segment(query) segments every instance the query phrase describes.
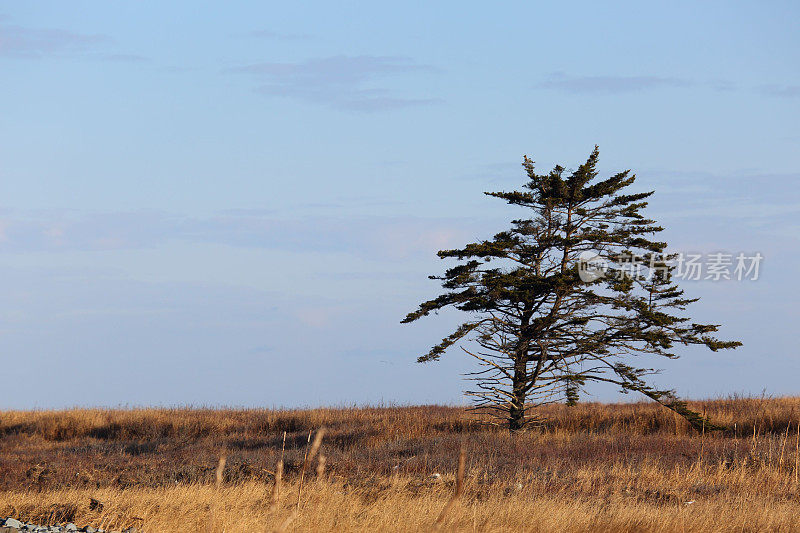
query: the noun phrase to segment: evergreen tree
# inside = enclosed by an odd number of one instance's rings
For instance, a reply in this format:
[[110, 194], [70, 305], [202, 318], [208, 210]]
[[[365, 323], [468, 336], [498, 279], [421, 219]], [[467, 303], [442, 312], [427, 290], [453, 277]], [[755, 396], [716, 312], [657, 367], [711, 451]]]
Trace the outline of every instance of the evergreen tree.
[[619, 386], [623, 392], [637, 391], [684, 416], [694, 427], [714, 427], [669, 390], [660, 390], [648, 385], [644, 378], [655, 370], [633, 366], [630, 362], [645, 354], [675, 358], [674, 345], [702, 344], [714, 351], [740, 346], [737, 341], [721, 341], [711, 335], [719, 325], [698, 324], [679, 314], [692, 302], [672, 280], [675, 265], [665, 251], [668, 244], [651, 239], [663, 229], [641, 214], [653, 192], [625, 193], [636, 177], [628, 170], [600, 180], [597, 173], [598, 150], [596, 146], [586, 162], [570, 173], [559, 165], [547, 174], [537, 174], [529, 157], [522, 161], [528, 180], [521, 191], [484, 193], [532, 211], [531, 218], [512, 221], [511, 227], [488, 240], [437, 253], [439, 257], [455, 259], [459, 263], [433, 279], [441, 280], [445, 293], [422, 304], [402, 321], [408, 323], [450, 306], [466, 313], [469, 318], [417, 361], [437, 361], [446, 349], [463, 340], [471, 341], [461, 348], [477, 360], [481, 368], [470, 376], [477, 386], [469, 392], [479, 408], [488, 408], [506, 419], [511, 432], [537, 420], [531, 413], [532, 406], [563, 400], [574, 405], [588, 382], [607, 382]]

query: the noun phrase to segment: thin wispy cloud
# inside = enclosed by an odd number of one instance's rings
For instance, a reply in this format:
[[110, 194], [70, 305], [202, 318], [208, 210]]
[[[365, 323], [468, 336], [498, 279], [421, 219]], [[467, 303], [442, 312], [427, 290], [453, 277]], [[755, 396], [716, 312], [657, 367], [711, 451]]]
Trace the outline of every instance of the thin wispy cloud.
[[141, 55], [133, 54], [116, 53], [114, 54], [104, 54], [98, 57], [104, 61], [124, 63], [145, 63], [150, 61], [150, 58]]
[[288, 63], [269, 62], [249, 65], [229, 70], [233, 72], [250, 75], [258, 82], [257, 92], [267, 95], [294, 98], [345, 110], [360, 111], [378, 111], [433, 103], [439, 101], [434, 98], [415, 98], [398, 95], [386, 88], [376, 85], [377, 81], [394, 76], [418, 73], [432, 73], [437, 71], [435, 67], [416, 63], [405, 57], [373, 56], [363, 55], [359, 56], [337, 56], [310, 59], [302, 62]]
[[561, 73], [554, 73], [549, 79], [537, 84], [535, 88], [555, 90], [573, 94], [612, 94], [638, 92], [662, 88], [676, 88], [691, 87], [693, 83], [684, 79], [671, 77], [649, 76], [574, 76]]
[[515, 184], [520, 180], [521, 166], [521, 162], [505, 163], [500, 163], [484, 164], [465, 174], [458, 176], [458, 178], [467, 181], [475, 181], [492, 186], [505, 183], [506, 184], [511, 183]]
[[29, 28], [16, 25], [0, 24], [0, 56], [13, 57], [40, 57], [52, 55], [92, 51], [104, 46], [113, 44], [113, 38], [100, 34], [82, 34], [62, 29], [42, 28]]
[[769, 85], [764, 85], [759, 88], [759, 92], [765, 95], [784, 98], [795, 98], [800, 97], [800, 85], [787, 85], [767, 84]]
[[694, 232], [697, 224], [719, 224], [740, 232], [755, 231], [762, 236], [791, 235], [796, 238], [797, 233], [787, 233], [800, 215], [800, 194], [793, 185], [800, 179], [800, 174], [795, 172], [781, 173], [767, 173], [756, 170], [727, 174], [700, 172], [649, 170], [641, 173], [642, 185], [647, 189], [653, 189], [657, 192], [650, 201], [657, 219], [666, 221], [668, 229], [678, 222], [695, 226], [689, 231]]
[[4, 20], [0, 16], [0, 57], [31, 59], [50, 57], [77, 56], [100, 61], [123, 63], [144, 63], [150, 61], [150, 58], [136, 54], [113, 52], [115, 41], [112, 37], [102, 34], [85, 34], [63, 29], [45, 28], [33, 28], [16, 25], [4, 24]]
[[672, 218], [690, 218], [694, 220], [705, 219], [723, 219], [727, 220], [734, 219], [752, 225], [761, 226], [774, 223], [778, 220], [796, 220], [800, 212], [800, 202], [787, 203], [779, 205], [767, 202], [753, 202], [749, 197], [740, 197], [738, 198], [705, 199], [702, 203], [696, 202], [689, 204], [683, 208], [670, 211], [667, 217]]
[[259, 29], [247, 33], [246, 36], [249, 37], [261, 39], [288, 40], [292, 41], [301, 40], [308, 40], [312, 38], [312, 36], [308, 34], [294, 33], [283, 33], [265, 29]]
[[32, 213], [12, 212], [0, 216], [0, 252], [54, 251], [90, 251], [152, 248], [170, 242], [221, 244], [235, 247], [277, 250], [305, 253], [345, 253], [360, 256], [373, 256], [396, 259], [422, 254], [428, 256], [440, 249], [457, 245], [481, 227], [479, 221], [446, 218], [382, 217], [313, 217], [297, 220], [276, 217], [267, 212], [244, 210], [231, 213], [227, 211], [210, 217], [191, 217], [158, 211], [106, 212], [45, 211]]

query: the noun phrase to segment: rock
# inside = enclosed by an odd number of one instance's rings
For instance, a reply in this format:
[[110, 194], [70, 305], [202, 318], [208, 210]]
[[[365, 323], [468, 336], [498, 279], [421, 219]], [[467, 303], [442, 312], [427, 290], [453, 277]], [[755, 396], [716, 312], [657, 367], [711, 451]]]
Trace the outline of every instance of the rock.
[[94, 498], [90, 498], [89, 509], [92, 510], [99, 512], [103, 512], [104, 504], [100, 501]]
[[[27, 523], [11, 518], [4, 519], [0, 518], [0, 533], [21, 533], [25, 532], [40, 533], [64, 533], [69, 532], [100, 533], [105, 533], [104, 529], [90, 526], [79, 528], [73, 523], [46, 526]], [[123, 533], [139, 533], [136, 527], [125, 529]], [[110, 532], [113, 533], [121, 533], [119, 532]]]

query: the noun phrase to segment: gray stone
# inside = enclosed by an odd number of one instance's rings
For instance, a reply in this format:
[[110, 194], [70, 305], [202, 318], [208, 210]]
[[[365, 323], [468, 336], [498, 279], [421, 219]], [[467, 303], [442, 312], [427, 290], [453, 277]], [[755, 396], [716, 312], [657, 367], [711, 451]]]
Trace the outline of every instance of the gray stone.
[[[45, 526], [22, 522], [13, 518], [4, 519], [0, 517], [0, 533], [65, 533], [69, 532], [100, 533], [105, 533], [104, 529], [90, 526], [79, 528], [73, 523], [69, 523], [62, 525], [57, 525]], [[138, 533], [136, 527], [125, 529], [126, 533]]]

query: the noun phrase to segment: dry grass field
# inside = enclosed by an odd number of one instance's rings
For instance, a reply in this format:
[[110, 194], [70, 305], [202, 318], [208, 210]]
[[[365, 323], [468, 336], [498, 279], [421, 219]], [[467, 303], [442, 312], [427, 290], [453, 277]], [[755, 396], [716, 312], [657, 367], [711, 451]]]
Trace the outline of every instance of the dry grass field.
[[[733, 398], [691, 404], [730, 430], [699, 435], [669, 411], [655, 404], [581, 404], [575, 407], [551, 406], [544, 409], [545, 425], [513, 436], [465, 409], [435, 406], [296, 410], [193, 410], [189, 409], [81, 410], [0, 413], [0, 514], [40, 523], [66, 522], [115, 529], [133, 526], [144, 532], [369, 531], [561, 531], [800, 531], [800, 483], [798, 479], [800, 398], [755, 399]], [[462, 493], [436, 526], [437, 519], [454, 494], [460, 448], [466, 451]], [[326, 430], [318, 456], [303, 469], [310, 435], [323, 426]], [[279, 496], [274, 492], [276, 465], [283, 452], [284, 466]], [[226, 456], [224, 468], [218, 470], [220, 456]], [[324, 472], [317, 467], [324, 455]]]

